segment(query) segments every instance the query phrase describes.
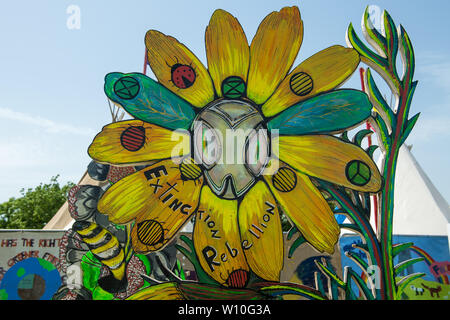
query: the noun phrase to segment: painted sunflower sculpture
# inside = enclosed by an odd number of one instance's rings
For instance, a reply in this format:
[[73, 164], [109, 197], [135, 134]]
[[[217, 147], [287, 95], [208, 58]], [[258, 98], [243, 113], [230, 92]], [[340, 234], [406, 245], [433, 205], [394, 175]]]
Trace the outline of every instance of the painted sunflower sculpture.
[[160, 250], [171, 240], [185, 223], [195, 216], [195, 223], [192, 236], [196, 254], [203, 270], [212, 278], [225, 287], [242, 289], [248, 283], [250, 272], [265, 280], [278, 282], [284, 259], [280, 210], [284, 212], [312, 246], [321, 252], [332, 253], [341, 231], [327, 202], [309, 178], [313, 177], [362, 192], [378, 192], [381, 187], [381, 176], [370, 156], [358, 146], [343, 141], [332, 135], [358, 125], [370, 116], [372, 107], [365, 93], [356, 90], [336, 89], [353, 74], [360, 61], [357, 51], [337, 45], [324, 49], [292, 68], [303, 40], [303, 24], [297, 7], [287, 7], [270, 14], [262, 21], [250, 45], [241, 26], [235, 17], [223, 10], [216, 10], [212, 16], [205, 34], [207, 69], [188, 48], [174, 38], [155, 30], [148, 31], [145, 38], [149, 64], [158, 82], [140, 73], [109, 73], [105, 79], [105, 91], [109, 99], [120, 105], [136, 119], [109, 124], [97, 135], [89, 148], [89, 155], [97, 162], [123, 166], [148, 165], [143, 169], [124, 178], [108, 188], [98, 203], [98, 210], [116, 224], [132, 224], [132, 248], [139, 253]]

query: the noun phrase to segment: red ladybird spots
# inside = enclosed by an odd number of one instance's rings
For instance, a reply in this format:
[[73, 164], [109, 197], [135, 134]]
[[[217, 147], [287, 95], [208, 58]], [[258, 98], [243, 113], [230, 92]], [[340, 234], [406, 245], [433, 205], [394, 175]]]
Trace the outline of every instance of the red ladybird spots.
[[248, 271], [242, 270], [243, 269], [239, 269], [232, 272], [231, 272], [226, 282], [227, 285], [232, 288], [243, 288], [247, 285], [248, 279]]
[[137, 151], [142, 148], [145, 143], [145, 128], [142, 126], [131, 126], [123, 131], [121, 135], [120, 140], [121, 144], [126, 150], [134, 152]]
[[184, 65], [177, 63], [171, 67], [171, 80], [173, 84], [177, 87], [181, 89], [185, 89], [191, 87], [195, 81], [196, 77], [196, 75], [195, 71], [192, 67], [188, 65]]

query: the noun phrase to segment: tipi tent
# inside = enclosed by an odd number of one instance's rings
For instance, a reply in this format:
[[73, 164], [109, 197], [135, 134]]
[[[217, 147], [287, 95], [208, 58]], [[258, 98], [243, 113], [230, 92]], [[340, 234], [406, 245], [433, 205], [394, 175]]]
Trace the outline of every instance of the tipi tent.
[[417, 235], [440, 236], [449, 236], [450, 224], [450, 208], [447, 202], [434, 185], [411, 153], [411, 146], [404, 145], [400, 149], [397, 166], [394, 201], [394, 215], [393, 230], [395, 235]]

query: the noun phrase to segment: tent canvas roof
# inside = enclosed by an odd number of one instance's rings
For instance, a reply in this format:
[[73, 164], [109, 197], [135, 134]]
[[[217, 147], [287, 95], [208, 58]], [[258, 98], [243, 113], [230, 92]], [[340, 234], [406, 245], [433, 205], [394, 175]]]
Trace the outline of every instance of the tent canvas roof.
[[397, 165], [396, 178], [394, 196], [394, 210], [393, 233], [399, 235], [431, 235], [448, 236], [448, 225], [450, 221], [450, 208], [447, 202], [424, 171], [411, 152], [411, 146], [407, 146], [403, 145], [400, 149]]

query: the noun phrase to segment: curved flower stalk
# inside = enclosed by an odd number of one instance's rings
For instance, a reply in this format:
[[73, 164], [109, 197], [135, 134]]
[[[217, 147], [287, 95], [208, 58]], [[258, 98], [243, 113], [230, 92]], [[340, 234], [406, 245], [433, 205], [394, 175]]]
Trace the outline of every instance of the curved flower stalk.
[[[409, 117], [409, 112], [413, 95], [418, 82], [413, 80], [415, 62], [413, 48], [409, 36], [401, 25], [396, 29], [394, 22], [388, 13], [384, 10], [381, 23], [382, 27], [381, 33], [374, 28], [370, 21], [368, 10], [363, 15], [362, 25], [363, 35], [369, 44], [374, 48], [375, 52], [367, 47], [356, 34], [351, 23], [347, 32], [347, 44], [358, 51], [363, 62], [375, 70], [386, 82], [390, 88], [395, 98], [395, 104], [392, 109], [383, 97], [372, 76], [370, 69], [367, 69], [364, 75], [365, 89], [374, 108], [375, 114], [370, 120], [378, 136], [383, 158], [382, 174], [384, 179], [384, 186], [381, 193], [377, 195], [379, 199], [379, 208], [377, 238], [381, 249], [381, 260], [382, 282], [385, 286], [381, 296], [386, 299], [397, 299], [401, 294], [401, 289], [405, 287], [407, 283], [419, 275], [409, 275], [409, 278], [403, 279], [396, 283], [393, 259], [398, 250], [394, 250], [392, 242], [392, 231], [394, 208], [394, 187], [396, 167], [399, 149], [410, 133], [420, 114]], [[403, 63], [403, 70], [399, 74], [396, 62], [399, 53]]]

